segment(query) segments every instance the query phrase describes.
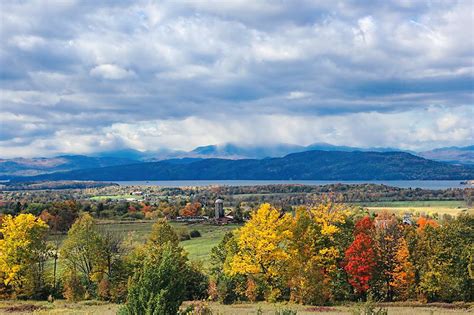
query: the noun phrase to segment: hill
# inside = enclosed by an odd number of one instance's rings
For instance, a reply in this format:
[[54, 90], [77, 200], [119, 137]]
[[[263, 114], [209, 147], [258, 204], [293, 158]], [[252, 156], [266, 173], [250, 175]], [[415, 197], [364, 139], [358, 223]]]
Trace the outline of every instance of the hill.
[[7, 179], [16, 176], [32, 176], [40, 174], [74, 170], [90, 168], [94, 168], [120, 165], [136, 163], [136, 160], [126, 158], [104, 157], [92, 157], [81, 155], [64, 155], [50, 158], [41, 157], [39, 158], [26, 158], [4, 159], [0, 159], [0, 178], [5, 178]]
[[287, 180], [291, 179], [306, 180], [450, 180], [474, 179], [474, 167], [453, 165], [429, 160], [402, 152], [364, 152], [324, 151], [317, 150], [298, 153], [293, 153], [281, 158], [251, 159], [232, 160], [226, 159], [205, 159], [180, 163], [164, 161], [70, 171], [16, 179], [18, 180], [87, 180], [110, 181], [143, 180]]
[[444, 161], [452, 163], [470, 164], [474, 164], [474, 145], [463, 147], [450, 147], [440, 148], [428, 151], [420, 152], [419, 155], [425, 158], [440, 161]]

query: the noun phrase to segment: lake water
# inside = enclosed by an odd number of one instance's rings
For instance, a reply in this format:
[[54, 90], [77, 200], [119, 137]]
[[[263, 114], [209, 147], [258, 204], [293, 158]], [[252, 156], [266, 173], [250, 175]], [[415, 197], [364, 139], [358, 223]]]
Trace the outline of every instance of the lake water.
[[380, 184], [396, 187], [403, 188], [441, 189], [456, 188], [460, 188], [473, 187], [471, 186], [462, 185], [460, 180], [406, 180], [372, 181], [337, 181], [315, 180], [182, 180], [178, 181], [117, 181], [118, 184], [124, 186], [149, 186], [172, 187], [199, 186], [208, 186], [212, 185], [227, 186], [248, 186], [261, 185], [284, 184], [324, 185], [337, 183], [348, 184], [365, 184], [363, 183]]

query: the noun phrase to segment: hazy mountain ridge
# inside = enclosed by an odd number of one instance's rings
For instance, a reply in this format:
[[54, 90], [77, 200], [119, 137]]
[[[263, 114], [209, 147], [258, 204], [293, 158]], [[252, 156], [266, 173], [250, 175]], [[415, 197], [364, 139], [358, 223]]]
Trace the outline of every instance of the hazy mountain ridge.
[[425, 158], [434, 160], [439, 161], [443, 161], [452, 163], [469, 164], [474, 164], [474, 145], [470, 146], [462, 147], [452, 147], [438, 148], [433, 150], [421, 152], [420, 151], [419, 155]]
[[325, 143], [316, 143], [306, 146], [290, 144], [248, 145], [242, 145], [230, 143], [219, 145], [211, 145], [198, 147], [190, 151], [182, 151], [162, 149], [155, 151], [140, 151], [132, 149], [125, 149], [95, 153], [91, 156], [79, 155], [64, 155], [48, 158], [30, 158], [0, 159], [0, 177], [5, 179], [17, 176], [31, 176], [62, 171], [67, 171], [118, 165], [124, 165], [144, 162], [169, 161], [175, 164], [187, 164], [198, 160], [210, 158], [233, 159], [259, 159], [271, 157], [282, 157], [294, 153], [299, 153], [313, 150], [347, 152], [359, 151], [364, 152], [408, 152], [429, 159], [457, 164], [474, 164], [474, 146], [441, 148], [418, 153], [390, 148], [362, 148], [346, 146], [338, 146]]
[[141, 180], [274, 180], [376, 180], [451, 180], [474, 179], [474, 167], [453, 165], [429, 160], [402, 152], [365, 152], [325, 151], [317, 150], [298, 153], [293, 153], [281, 158], [251, 159], [232, 160], [228, 159], [205, 159], [183, 163], [177, 163], [169, 161], [151, 162], [127, 165], [88, 169], [56, 173], [17, 179], [20, 180], [89, 180], [112, 181]]
[[102, 167], [137, 163], [140, 162], [132, 159], [111, 157], [92, 157], [81, 155], [62, 155], [57, 157], [47, 158], [42, 157], [38, 158], [26, 158], [4, 159], [0, 159], [0, 177], [5, 178], [15, 176], [30, 176], [61, 171], [66, 171], [97, 167]]

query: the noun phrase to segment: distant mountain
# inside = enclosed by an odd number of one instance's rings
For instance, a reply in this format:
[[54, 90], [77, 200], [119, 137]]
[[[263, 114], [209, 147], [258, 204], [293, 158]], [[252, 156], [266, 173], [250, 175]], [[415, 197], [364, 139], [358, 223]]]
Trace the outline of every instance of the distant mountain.
[[[219, 145], [211, 145], [198, 147], [190, 151], [184, 151], [161, 149], [154, 151], [141, 151], [130, 149], [123, 149], [96, 153], [91, 156], [77, 155], [65, 155], [49, 158], [30, 158], [0, 159], [0, 179], [8, 179], [15, 176], [31, 176], [60, 171], [66, 171], [146, 162], [167, 161], [174, 164], [188, 164], [199, 160], [211, 158], [232, 159], [260, 159], [272, 157], [282, 157], [292, 153], [298, 153], [315, 150], [324, 151], [352, 152], [356, 151], [367, 152], [393, 152], [401, 150], [393, 148], [374, 147], [370, 148], [364, 148], [332, 145], [327, 143], [316, 143], [306, 146], [290, 144], [246, 145], [240, 144], [226, 143]], [[474, 164], [474, 145], [465, 147], [451, 147], [416, 153], [407, 151], [403, 151], [429, 159], [456, 164]]]
[[304, 147], [305, 151], [315, 150], [330, 151], [342, 151], [349, 152], [353, 151], [374, 152], [390, 152], [399, 151], [413, 153], [411, 152], [394, 148], [386, 147], [388, 148], [382, 147], [370, 147], [366, 148], [358, 147], [342, 146], [338, 146], [326, 143], [315, 143]]
[[193, 150], [186, 153], [182, 156], [207, 158], [248, 159], [256, 159], [270, 157], [282, 157], [289, 154], [315, 150], [328, 151], [343, 151], [347, 152], [356, 151], [366, 151], [383, 152], [400, 151], [399, 149], [391, 148], [380, 148], [376, 147], [370, 148], [363, 148], [344, 146], [338, 146], [325, 143], [316, 143], [306, 146], [282, 143], [281, 144], [259, 145], [243, 145], [228, 143], [218, 145], [211, 145], [198, 147]]
[[126, 159], [139, 161], [146, 158], [151, 154], [145, 151], [146, 152], [144, 152], [132, 149], [119, 149], [121, 150], [104, 151], [93, 154], [91, 155], [94, 157], [102, 157], [113, 158]]
[[428, 151], [420, 152], [419, 151], [418, 155], [428, 159], [453, 163], [468, 164], [474, 164], [474, 145], [463, 147], [450, 147], [440, 148]]
[[17, 176], [31, 176], [40, 174], [81, 169], [103, 167], [137, 163], [136, 160], [124, 158], [102, 157], [91, 157], [80, 155], [64, 155], [51, 158], [28, 158], [0, 159], [0, 178], [7, 179]]
[[325, 151], [317, 150], [298, 153], [293, 153], [281, 158], [251, 159], [232, 160], [228, 159], [205, 159], [183, 163], [163, 161], [62, 172], [25, 178], [20, 178], [16, 180], [88, 180], [111, 181], [136, 180], [287, 180], [291, 179], [298, 180], [450, 180], [474, 179], [474, 167], [452, 165], [433, 161], [402, 152], [365, 152]]
[[186, 154], [188, 156], [197, 157], [238, 159], [251, 158], [280, 157], [292, 153], [306, 151], [306, 147], [297, 145], [289, 144], [256, 145], [241, 145], [229, 143], [218, 145], [211, 145], [198, 147]]

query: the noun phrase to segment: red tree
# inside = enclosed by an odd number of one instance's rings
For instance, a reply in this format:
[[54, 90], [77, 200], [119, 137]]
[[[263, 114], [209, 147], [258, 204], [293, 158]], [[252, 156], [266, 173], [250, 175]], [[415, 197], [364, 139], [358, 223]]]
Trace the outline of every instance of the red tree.
[[355, 238], [353, 242], [345, 252], [345, 270], [349, 277], [349, 283], [355, 288], [356, 292], [363, 294], [369, 289], [369, 283], [372, 278], [373, 272], [376, 265], [376, 257], [374, 247], [374, 242], [371, 235], [374, 227], [373, 223], [369, 217], [365, 217], [356, 223], [355, 230], [354, 229]]

